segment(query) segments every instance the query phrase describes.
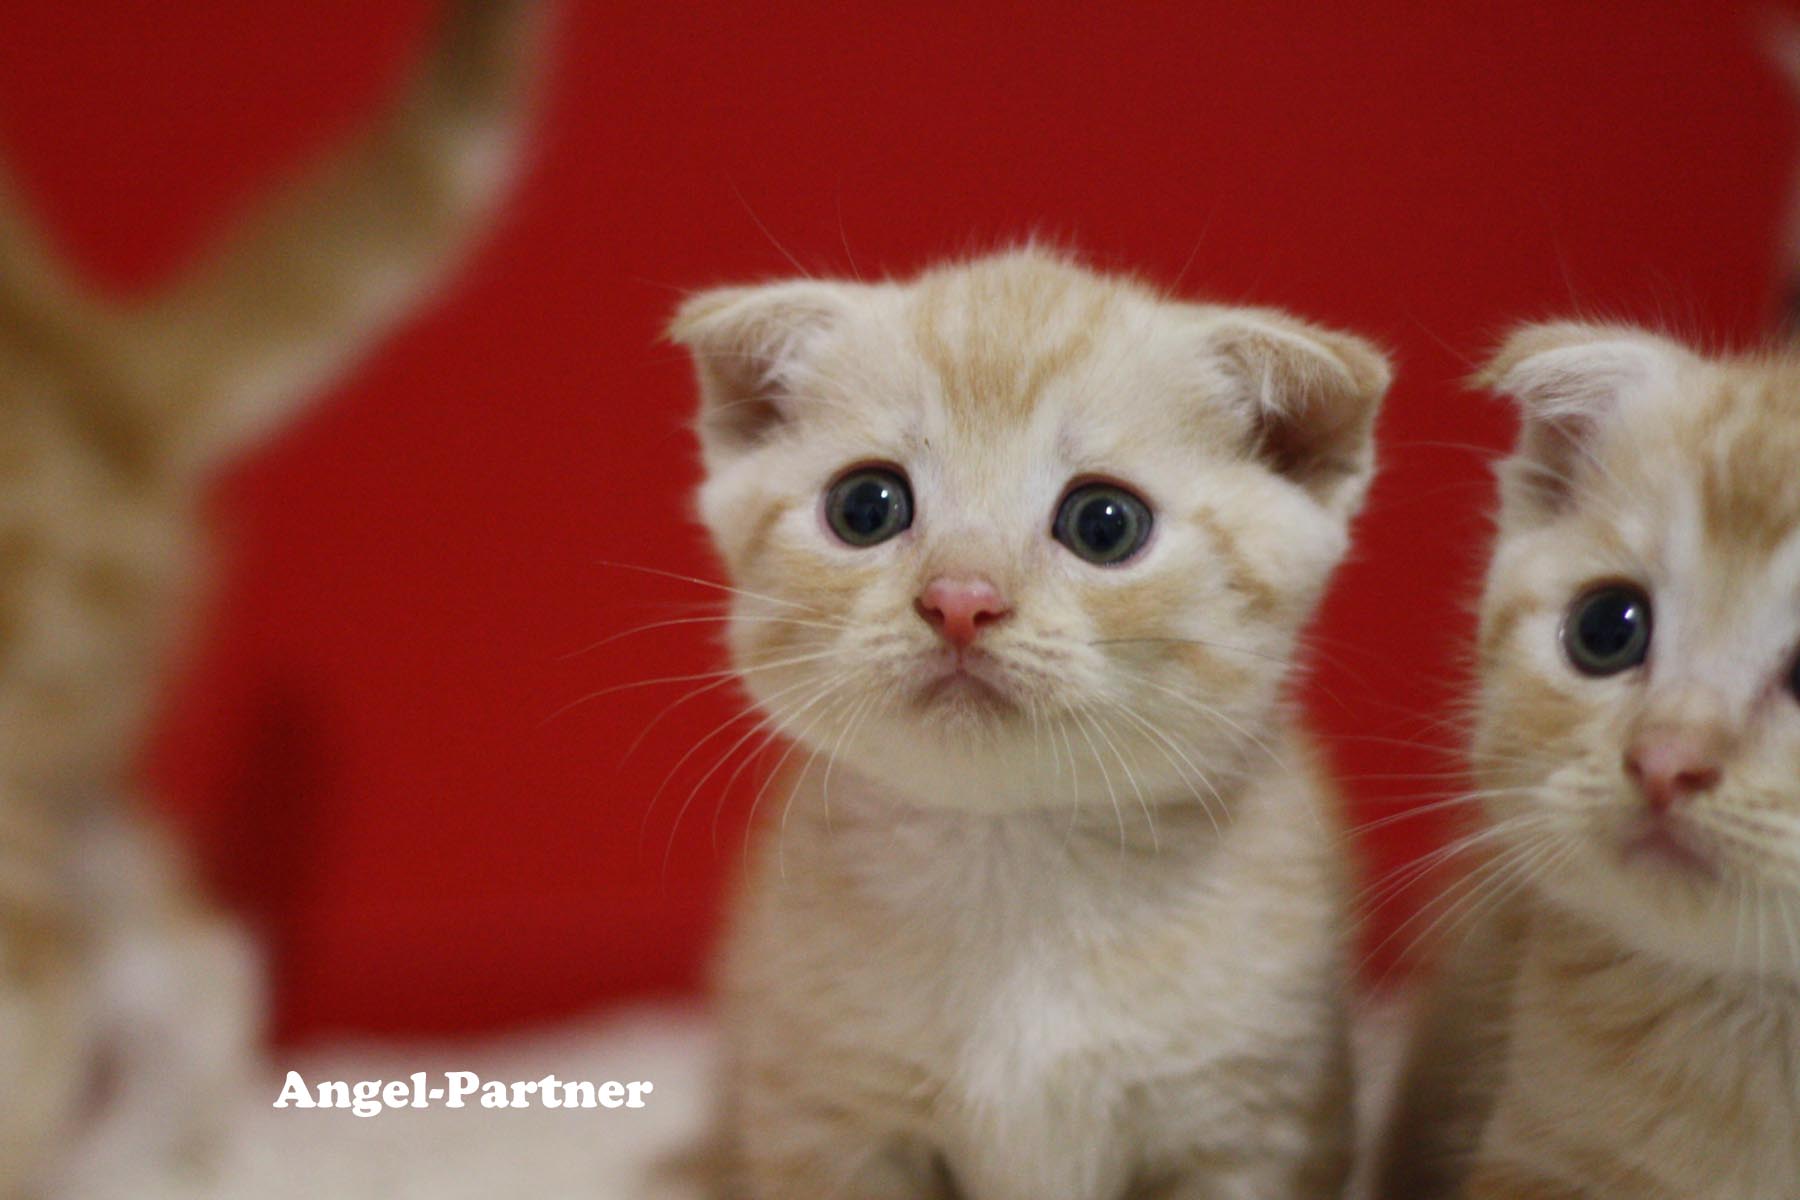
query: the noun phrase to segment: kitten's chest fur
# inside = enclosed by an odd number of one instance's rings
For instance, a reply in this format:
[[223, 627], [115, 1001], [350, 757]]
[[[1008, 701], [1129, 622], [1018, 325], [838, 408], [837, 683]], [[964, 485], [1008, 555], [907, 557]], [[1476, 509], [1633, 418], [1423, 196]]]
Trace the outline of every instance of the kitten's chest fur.
[[1245, 1097], [1290, 1091], [1293, 1111], [1310, 1112], [1343, 1033], [1336, 1006], [1339, 960], [1335, 855], [1314, 797], [1303, 788], [1250, 790], [1220, 829], [1197, 804], [1072, 815], [1057, 809], [998, 817], [907, 807], [846, 772], [834, 776], [829, 804], [802, 782], [785, 826], [765, 829], [762, 861], [728, 965], [728, 992], [758, 997], [751, 1021], [771, 1020], [770, 1005], [798, 1005], [795, 1034], [809, 1039], [791, 1068], [849, 1088], [832, 1102], [855, 1104], [940, 1148], [972, 1195], [1098, 1196], [1116, 1194], [1130, 1179], [1196, 1151], [1196, 1141], [1234, 1147], [1258, 1139]]
[[1551, 915], [1538, 923], [1539, 940], [1523, 964], [1517, 1016], [1518, 1053], [1506, 1086], [1534, 1094], [1515, 1109], [1538, 1114], [1571, 1174], [1631, 1181], [1631, 1192], [1651, 1198], [1693, 1197], [1723, 1200], [1790, 1200], [1800, 1194], [1800, 990], [1792, 982], [1712, 974], [1669, 966], [1617, 950], [1602, 936]]

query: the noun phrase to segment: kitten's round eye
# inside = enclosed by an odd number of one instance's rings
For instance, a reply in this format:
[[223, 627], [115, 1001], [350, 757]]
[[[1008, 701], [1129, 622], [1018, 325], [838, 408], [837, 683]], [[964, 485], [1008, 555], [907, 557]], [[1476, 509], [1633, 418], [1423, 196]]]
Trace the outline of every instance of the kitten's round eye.
[[1583, 673], [1595, 676], [1613, 675], [1643, 663], [1647, 654], [1652, 632], [1651, 606], [1648, 596], [1639, 587], [1627, 584], [1606, 584], [1583, 593], [1570, 608], [1563, 623], [1562, 638], [1565, 652], [1573, 665]]
[[1117, 485], [1097, 483], [1078, 487], [1067, 495], [1060, 506], [1053, 528], [1055, 538], [1083, 560], [1099, 565], [1120, 564], [1137, 552], [1149, 538], [1153, 519], [1148, 506], [1137, 496]]
[[912, 499], [906, 479], [893, 469], [869, 467], [855, 470], [838, 479], [826, 495], [826, 516], [831, 527], [840, 539], [851, 546], [868, 547], [886, 541], [908, 528], [912, 521]]

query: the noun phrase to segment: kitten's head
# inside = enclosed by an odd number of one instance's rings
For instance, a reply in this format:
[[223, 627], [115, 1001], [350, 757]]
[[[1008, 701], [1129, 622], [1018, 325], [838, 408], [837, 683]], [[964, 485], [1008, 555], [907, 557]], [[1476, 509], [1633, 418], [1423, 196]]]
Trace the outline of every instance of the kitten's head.
[[1695, 964], [1800, 970], [1800, 576], [1800, 358], [1711, 359], [1638, 329], [1564, 324], [1527, 328], [1514, 336], [1484, 373], [1483, 383], [1517, 400], [1524, 420], [1518, 451], [1503, 465], [1499, 537], [1483, 603], [1476, 763], [1505, 863], [1493, 876], [1535, 880], [1556, 900], [1606, 924], [1635, 945]]
[[908, 283], [793, 282], [702, 293], [683, 306], [671, 333], [694, 351], [703, 395], [699, 427], [707, 472], [699, 507], [737, 587], [730, 632], [734, 661], [752, 695], [785, 734], [924, 803], [1000, 808], [1228, 794], [1235, 776], [1262, 755], [1297, 635], [1339, 558], [1372, 470], [1372, 425], [1389, 377], [1384, 359], [1364, 342], [1272, 312], [1183, 303], [1029, 249], [936, 270]]

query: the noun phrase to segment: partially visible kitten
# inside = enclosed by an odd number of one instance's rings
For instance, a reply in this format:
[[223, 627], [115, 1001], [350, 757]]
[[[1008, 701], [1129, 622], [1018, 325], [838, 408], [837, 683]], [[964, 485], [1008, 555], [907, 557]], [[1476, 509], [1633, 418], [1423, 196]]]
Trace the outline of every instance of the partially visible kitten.
[[1500, 529], [1481, 609], [1479, 709], [1473, 756], [1492, 858], [1480, 869], [1498, 905], [1468, 941], [1454, 947], [1414, 1052], [1383, 1197], [1791, 1200], [1800, 1193], [1800, 355], [1712, 358], [1636, 328], [1561, 324], [1524, 328], [1506, 344], [1481, 378], [1519, 403], [1525, 424], [1516, 453], [1503, 467]]
[[125, 800], [127, 763], [164, 649], [177, 631], [196, 579], [200, 500], [212, 467], [275, 427], [343, 370], [359, 349], [417, 307], [489, 213], [505, 180], [542, 5], [468, 0], [453, 5], [443, 39], [414, 89], [370, 139], [311, 179], [183, 283], [129, 311], [100, 304], [62, 274], [9, 192], [0, 195], [0, 1196], [16, 1197], [51, 1170], [64, 1185], [149, 1153], [192, 1155], [234, 1073], [247, 1065], [256, 1016], [254, 973], [238, 934], [200, 902], [170, 853]]
[[702, 390], [703, 515], [736, 585], [730, 640], [736, 668], [770, 723], [802, 748], [805, 766], [781, 773], [723, 963], [733, 1195], [759, 1200], [962, 1196], [969, 1200], [1109, 1200], [1114, 1197], [1337, 1197], [1349, 1146], [1341, 837], [1334, 799], [1283, 697], [1301, 630], [1340, 557], [1372, 471], [1372, 429], [1389, 368], [1367, 343], [1269, 311], [1184, 303], [1033, 249], [936, 269], [909, 283], [794, 282], [704, 293], [683, 306], [672, 335], [694, 350]]

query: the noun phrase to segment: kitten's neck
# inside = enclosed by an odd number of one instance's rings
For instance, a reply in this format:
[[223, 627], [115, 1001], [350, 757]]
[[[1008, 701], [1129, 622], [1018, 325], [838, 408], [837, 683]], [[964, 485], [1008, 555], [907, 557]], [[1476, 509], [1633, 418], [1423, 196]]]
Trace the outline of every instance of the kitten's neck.
[[1589, 989], [1611, 989], [1612, 994], [1635, 997], [1640, 1006], [1660, 1008], [1743, 1003], [1776, 1016], [1789, 1015], [1795, 1036], [1800, 1037], [1800, 979], [1774, 972], [1745, 969], [1713, 969], [1646, 950], [1584, 916], [1547, 899], [1538, 900], [1532, 931], [1539, 944], [1542, 970], [1564, 981], [1566, 993], [1579, 1001]]
[[820, 771], [795, 774], [785, 781], [788, 799], [787, 820], [814, 819], [826, 828], [863, 821], [888, 829], [911, 824], [961, 830], [967, 837], [1046, 837], [1075, 855], [1093, 850], [1129, 857], [1175, 853], [1191, 843], [1214, 840], [1231, 823], [1231, 806], [1223, 799], [1197, 794], [1190, 788], [1139, 791], [1124, 787], [1090, 789], [1084, 794], [1056, 789], [1045, 791], [1022, 789], [1001, 795], [899, 786], [840, 763], [827, 779]]
[[910, 923], [945, 923], [979, 931], [1055, 928], [1071, 920], [1129, 927], [1153, 911], [1189, 905], [1200, 894], [1231, 886], [1230, 878], [1253, 875], [1266, 879], [1335, 876], [1340, 845], [1316, 797], [1288, 774], [1271, 772], [1232, 797], [1231, 819], [1215, 823], [1205, 807], [1193, 802], [1076, 808], [1050, 807], [1001, 813], [985, 813], [916, 804], [855, 770], [839, 766], [826, 785], [822, 771], [795, 774], [771, 795], [762, 832], [763, 864], [784, 886], [817, 891], [842, 903], [849, 897]]

